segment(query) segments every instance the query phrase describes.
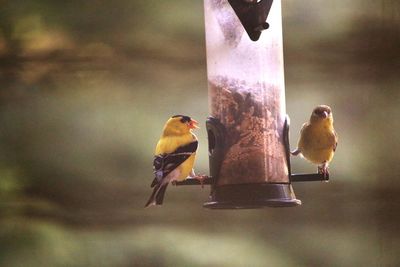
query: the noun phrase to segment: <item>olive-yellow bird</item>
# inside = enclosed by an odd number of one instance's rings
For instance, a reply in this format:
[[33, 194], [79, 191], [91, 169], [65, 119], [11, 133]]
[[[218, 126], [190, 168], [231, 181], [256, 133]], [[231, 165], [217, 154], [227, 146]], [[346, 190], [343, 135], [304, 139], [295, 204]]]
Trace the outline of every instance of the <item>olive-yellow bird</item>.
[[166, 188], [170, 182], [180, 181], [184, 180], [189, 176], [192, 178], [197, 178], [194, 173], [193, 166], [194, 165], [196, 152], [198, 145], [197, 137], [193, 134], [192, 130], [198, 128], [198, 122], [188, 116], [180, 115], [175, 115], [168, 120], [165, 125], [161, 137], [156, 146], [153, 164], [154, 173], [155, 177], [151, 185], [153, 191], [145, 207], [153, 205], [162, 205]]
[[329, 163], [333, 158], [338, 142], [338, 137], [333, 126], [333, 115], [330, 107], [326, 105], [321, 105], [314, 108], [309, 121], [303, 125], [301, 131], [297, 149], [292, 152], [292, 155], [302, 155], [311, 162], [318, 165], [318, 172], [325, 176], [329, 176], [328, 167]]

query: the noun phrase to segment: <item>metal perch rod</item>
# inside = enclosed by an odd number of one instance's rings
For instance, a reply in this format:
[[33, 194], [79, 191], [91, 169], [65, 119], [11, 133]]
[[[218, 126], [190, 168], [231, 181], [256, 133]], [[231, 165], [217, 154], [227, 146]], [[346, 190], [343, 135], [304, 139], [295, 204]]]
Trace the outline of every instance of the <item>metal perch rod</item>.
[[[329, 176], [325, 176], [322, 174], [316, 173], [314, 174], [292, 174], [290, 177], [290, 181], [293, 182], [301, 182], [320, 181], [329, 181]], [[197, 185], [202, 185], [200, 184], [206, 185], [210, 185], [214, 184], [214, 180], [211, 176], [204, 178], [202, 184], [199, 179], [190, 178], [183, 181], [177, 182], [175, 184], [176, 186]]]

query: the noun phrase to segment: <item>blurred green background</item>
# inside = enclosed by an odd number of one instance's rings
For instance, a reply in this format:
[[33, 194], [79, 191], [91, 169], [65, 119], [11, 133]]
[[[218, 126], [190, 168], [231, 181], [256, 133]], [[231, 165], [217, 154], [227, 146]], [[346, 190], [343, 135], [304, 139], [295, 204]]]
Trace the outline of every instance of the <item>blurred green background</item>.
[[[291, 118], [291, 142], [295, 145], [299, 130], [315, 105], [324, 103], [332, 106], [340, 139], [336, 156], [331, 166], [331, 183], [296, 183], [293, 188], [303, 205], [295, 208], [231, 211], [212, 211], [201, 208], [209, 193], [209, 188], [169, 188], [163, 208], [142, 209], [151, 191], [153, 149], [166, 119], [173, 114], [187, 114], [203, 122], [208, 114], [207, 86], [202, 1], [173, 0], [167, 1], [94, 0], [90, 1], [0, 1], [0, 266], [341, 266], [399, 266], [400, 238], [398, 227], [400, 220], [400, 135], [400, 2], [395, 0], [283, 1], [283, 16], [287, 111]], [[201, 145], [198, 155], [197, 173], [209, 173], [204, 126], [198, 133]], [[294, 172], [316, 171], [314, 167], [300, 159], [293, 159]]]

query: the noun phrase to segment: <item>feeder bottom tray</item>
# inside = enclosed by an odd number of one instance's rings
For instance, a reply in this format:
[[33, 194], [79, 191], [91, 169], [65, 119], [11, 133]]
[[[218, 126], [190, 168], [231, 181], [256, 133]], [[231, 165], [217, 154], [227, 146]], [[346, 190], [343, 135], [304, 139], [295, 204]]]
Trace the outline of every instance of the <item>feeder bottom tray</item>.
[[210, 197], [212, 201], [204, 203], [204, 207], [212, 209], [251, 209], [269, 207], [291, 207], [301, 205], [301, 201], [295, 197], [291, 184], [287, 183], [278, 184], [272, 183], [263, 183], [259, 184], [240, 184], [216, 186]]

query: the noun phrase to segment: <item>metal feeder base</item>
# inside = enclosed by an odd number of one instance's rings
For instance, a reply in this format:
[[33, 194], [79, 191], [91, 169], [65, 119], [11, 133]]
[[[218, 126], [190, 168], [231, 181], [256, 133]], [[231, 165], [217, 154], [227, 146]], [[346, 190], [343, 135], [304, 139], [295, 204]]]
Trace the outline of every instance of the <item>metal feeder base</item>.
[[284, 184], [261, 183], [263, 184], [246, 184], [228, 185], [216, 186], [211, 196], [211, 201], [204, 203], [204, 207], [212, 209], [251, 209], [269, 207], [291, 207], [301, 205], [301, 201], [296, 198], [290, 183]]

